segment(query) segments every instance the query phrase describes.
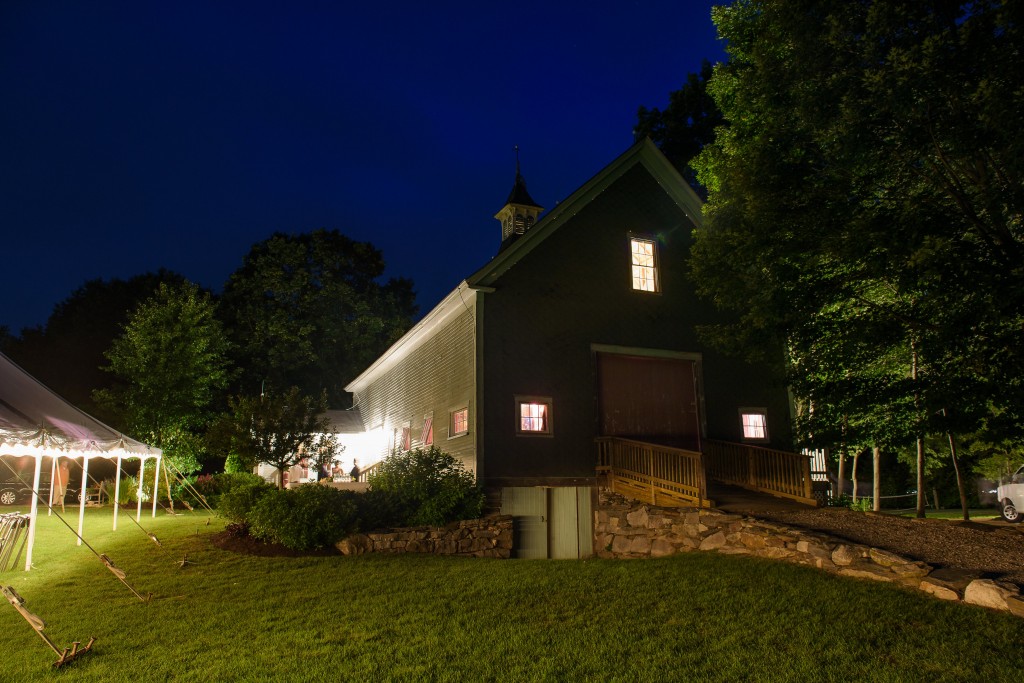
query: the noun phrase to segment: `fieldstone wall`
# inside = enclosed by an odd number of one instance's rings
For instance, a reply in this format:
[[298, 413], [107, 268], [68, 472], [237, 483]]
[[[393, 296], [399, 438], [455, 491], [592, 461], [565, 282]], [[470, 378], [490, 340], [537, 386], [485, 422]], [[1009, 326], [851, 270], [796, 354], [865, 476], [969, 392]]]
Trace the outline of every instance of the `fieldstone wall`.
[[1015, 584], [984, 579], [978, 574], [962, 570], [938, 569], [885, 550], [842, 541], [826, 534], [794, 528], [755, 518], [708, 509], [655, 507], [601, 490], [599, 507], [595, 512], [594, 543], [595, 553], [602, 558], [631, 558], [660, 557], [688, 551], [714, 551], [730, 554], [743, 554], [790, 562], [856, 578], [896, 583], [925, 592], [939, 599], [961, 601], [1015, 614], [1024, 618], [1024, 596]]
[[513, 541], [513, 524], [511, 516], [496, 515], [480, 519], [456, 522], [444, 527], [418, 527], [398, 528], [380, 532], [353, 535], [337, 543], [336, 547], [343, 555], [358, 555], [366, 553], [423, 553], [507, 559], [511, 556]]

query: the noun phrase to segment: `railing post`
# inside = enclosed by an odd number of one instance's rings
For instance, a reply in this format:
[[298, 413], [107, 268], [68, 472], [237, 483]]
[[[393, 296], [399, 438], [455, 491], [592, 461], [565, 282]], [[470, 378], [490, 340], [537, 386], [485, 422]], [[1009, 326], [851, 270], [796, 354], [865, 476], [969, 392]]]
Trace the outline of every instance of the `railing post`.
[[756, 462], [755, 453], [753, 449], [749, 447], [746, 447], [747, 455], [747, 481], [748, 485], [756, 487], [755, 478], [755, 470]]
[[648, 474], [650, 486], [651, 501], [652, 505], [657, 505], [653, 473], [654, 469], [654, 453], [653, 448], [647, 447], [648, 455]]
[[804, 491], [804, 496], [807, 498], [812, 498], [813, 496], [810, 468], [810, 458], [805, 456], [802, 460]]

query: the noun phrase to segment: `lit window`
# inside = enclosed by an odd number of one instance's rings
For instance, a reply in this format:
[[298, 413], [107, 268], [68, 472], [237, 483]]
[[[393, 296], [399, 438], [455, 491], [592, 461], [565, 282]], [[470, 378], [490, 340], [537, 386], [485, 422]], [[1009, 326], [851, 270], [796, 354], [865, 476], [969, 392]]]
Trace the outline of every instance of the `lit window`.
[[522, 435], [550, 435], [552, 431], [552, 401], [549, 397], [516, 396], [516, 433]]
[[411, 450], [411, 426], [402, 426], [402, 433], [401, 450], [404, 452]]
[[758, 408], [741, 408], [740, 413], [743, 437], [744, 440], [753, 441], [768, 441], [768, 436], [766, 414], [766, 410]]
[[425, 446], [429, 446], [433, 444], [433, 434], [432, 415], [428, 415], [424, 417], [424, 421], [422, 433], [422, 441]]
[[468, 408], [464, 407], [451, 412], [449, 426], [449, 438], [460, 436], [468, 433]]
[[630, 238], [631, 251], [632, 289], [640, 291], [655, 292], [659, 291], [657, 279], [656, 256], [655, 241], [646, 239]]

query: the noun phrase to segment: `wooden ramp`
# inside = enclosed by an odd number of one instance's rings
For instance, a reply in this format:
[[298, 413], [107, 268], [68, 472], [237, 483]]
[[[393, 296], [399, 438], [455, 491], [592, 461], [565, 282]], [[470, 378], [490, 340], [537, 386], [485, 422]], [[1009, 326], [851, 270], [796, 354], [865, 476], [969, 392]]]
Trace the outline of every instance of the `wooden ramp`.
[[704, 441], [702, 452], [619, 437], [598, 437], [598, 474], [604, 476], [610, 489], [625, 496], [651, 504], [669, 507], [722, 507], [728, 505], [750, 508], [775, 509], [785, 500], [794, 508], [818, 505], [813, 495], [809, 457], [795, 453], [726, 442]]

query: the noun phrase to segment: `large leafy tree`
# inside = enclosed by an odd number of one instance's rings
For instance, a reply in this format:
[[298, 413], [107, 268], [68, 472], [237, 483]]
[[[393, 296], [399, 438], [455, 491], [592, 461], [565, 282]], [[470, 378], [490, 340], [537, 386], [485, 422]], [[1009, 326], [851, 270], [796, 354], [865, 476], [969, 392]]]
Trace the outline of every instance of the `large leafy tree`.
[[401, 278], [380, 282], [385, 266], [381, 253], [369, 243], [355, 241], [334, 230], [320, 230], [298, 235], [276, 234], [252, 247], [241, 267], [228, 279], [222, 299], [223, 316], [235, 343], [243, 393], [297, 385], [306, 395], [326, 391], [331, 406], [345, 405], [349, 399], [342, 387], [408, 329], [417, 310], [411, 281]]
[[152, 296], [160, 283], [180, 283], [185, 280], [181, 275], [165, 270], [133, 276], [126, 280], [117, 279], [88, 281], [55, 306], [45, 325], [22, 329], [19, 336], [9, 335], [1, 341], [3, 351], [50, 388], [79, 407], [108, 419], [113, 418], [93, 402], [93, 391], [111, 387], [115, 378], [100, 368], [108, 362], [104, 356], [138, 304]]
[[665, 109], [640, 107], [637, 116], [637, 122], [634, 134], [638, 137], [649, 137], [683, 176], [698, 194], [705, 196], [704, 189], [690, 163], [704, 148], [714, 140], [717, 127], [724, 124], [722, 113], [708, 90], [708, 84], [713, 74], [713, 66], [705, 59], [699, 72], [689, 74], [681, 87], [669, 94], [669, 105]]
[[97, 391], [97, 400], [118, 416], [118, 421], [126, 431], [165, 450], [179, 470], [188, 473], [199, 469], [200, 436], [208, 423], [211, 409], [220, 401], [230, 378], [227, 342], [210, 296], [190, 282], [177, 285], [160, 284], [155, 294], [138, 306], [106, 355], [109, 360], [108, 368], [120, 381], [111, 388]]
[[693, 264], [702, 291], [743, 316], [741, 324], [712, 333], [752, 351], [766, 342], [784, 343], [793, 362], [793, 383], [811, 418], [807, 435], [861, 430], [855, 438], [897, 445], [916, 440], [922, 453], [924, 433], [974, 429], [993, 408], [1019, 428], [1024, 407], [1024, 346], [1019, 342], [1024, 315], [1024, 166], [1024, 144], [1016, 132], [1024, 121], [1024, 82], [1021, 2], [924, 0], [833, 3], [825, 0], [740, 0], [713, 12], [720, 36], [728, 42], [729, 62], [718, 67], [709, 86], [729, 123], [695, 163], [709, 192], [704, 230], [698, 231]]
[[283, 487], [284, 471], [305, 459], [317, 469], [327, 466], [338, 449], [337, 437], [323, 413], [327, 408], [326, 394], [322, 393], [317, 397], [305, 395], [300, 388], [294, 386], [283, 392], [269, 391], [257, 396], [240, 396], [229, 399], [229, 413], [222, 416], [210, 431], [211, 442], [228, 452], [239, 464], [240, 469], [250, 469], [260, 462], [275, 467], [278, 471], [278, 486]]

